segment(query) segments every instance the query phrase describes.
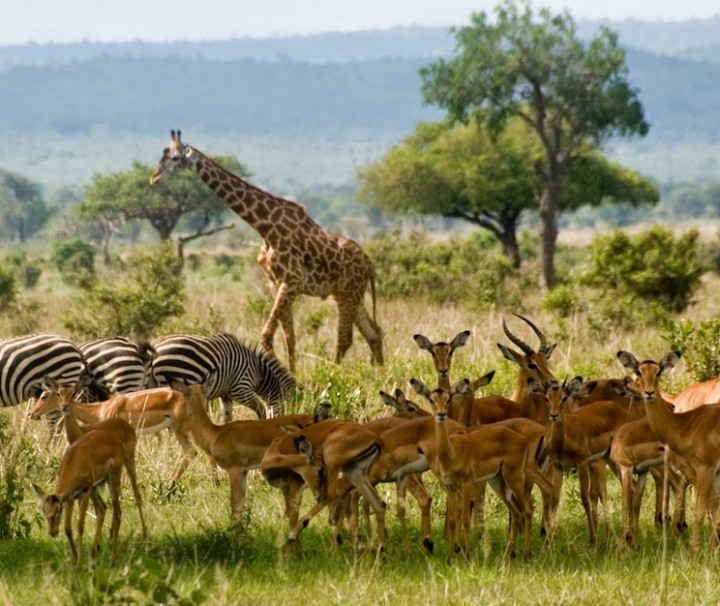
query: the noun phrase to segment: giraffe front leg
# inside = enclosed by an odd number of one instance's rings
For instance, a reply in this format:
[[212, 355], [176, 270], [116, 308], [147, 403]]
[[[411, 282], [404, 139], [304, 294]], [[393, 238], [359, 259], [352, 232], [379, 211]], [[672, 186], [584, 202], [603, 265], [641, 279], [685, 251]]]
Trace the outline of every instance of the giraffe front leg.
[[288, 367], [292, 373], [295, 369], [295, 363], [294, 356], [295, 344], [292, 311], [292, 306], [295, 296], [286, 283], [282, 283], [278, 288], [270, 315], [263, 328], [261, 334], [261, 344], [264, 349], [274, 354], [273, 338], [279, 323], [282, 323], [283, 330], [288, 358]]

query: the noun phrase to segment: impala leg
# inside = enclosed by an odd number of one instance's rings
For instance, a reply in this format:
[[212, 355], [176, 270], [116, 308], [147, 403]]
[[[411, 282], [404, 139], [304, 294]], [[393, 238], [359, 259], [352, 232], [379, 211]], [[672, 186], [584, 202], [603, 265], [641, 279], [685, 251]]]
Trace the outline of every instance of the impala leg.
[[83, 543], [85, 520], [91, 495], [96, 492], [96, 488], [91, 488], [82, 495], [78, 501], [78, 512], [77, 533], [78, 555], [76, 565], [80, 567], [83, 553]]
[[121, 516], [122, 514], [120, 501], [121, 479], [120, 473], [111, 475], [109, 482], [109, 489], [113, 510], [111, 529], [111, 558], [114, 564], [117, 560], [117, 553], [119, 530], [121, 522]]
[[243, 467], [234, 467], [227, 470], [229, 478], [230, 492], [231, 504], [230, 502], [231, 516], [231, 522], [237, 531], [242, 521], [242, 514], [247, 481], [247, 476], [248, 470]]
[[102, 531], [106, 510], [107, 508], [101, 496], [97, 490], [92, 489], [92, 497], [94, 509], [96, 513], [96, 525], [91, 552], [91, 557], [93, 564], [97, 561], [100, 543], [102, 535]]
[[73, 537], [72, 522], [72, 515], [74, 502], [72, 499], [65, 501], [63, 508], [64, 520], [64, 528], [66, 536], [68, 540], [72, 555], [76, 566], [79, 566], [81, 562], [81, 554], [79, 554]]
[[147, 529], [143, 510], [142, 497], [138, 486], [135, 462], [134, 458], [130, 458], [125, 461], [125, 465], [127, 470], [136, 504], [138, 511], [141, 524], [143, 538], [147, 538]]
[[702, 534], [702, 529], [708, 506], [708, 502], [711, 496], [714, 478], [703, 468], [698, 468], [696, 476], [696, 501], [694, 519], [690, 545], [690, 550], [692, 554], [696, 554], [699, 550]]
[[[432, 498], [423, 485], [421, 476], [418, 474], [407, 476], [408, 481], [407, 486], [408, 490], [412, 493], [417, 502], [421, 512], [421, 525], [423, 540], [423, 545], [429, 553], [433, 553], [434, 545], [431, 536], [431, 514]], [[409, 540], [407, 536], [407, 529], [405, 524], [405, 532], [404, 542], [409, 550]]]
[[578, 464], [578, 473], [580, 485], [581, 499], [585, 511], [589, 529], [589, 537], [591, 550], [596, 547], [597, 537], [597, 532], [596, 519], [594, 515], [593, 507], [591, 502], [590, 487], [590, 472], [587, 463]]

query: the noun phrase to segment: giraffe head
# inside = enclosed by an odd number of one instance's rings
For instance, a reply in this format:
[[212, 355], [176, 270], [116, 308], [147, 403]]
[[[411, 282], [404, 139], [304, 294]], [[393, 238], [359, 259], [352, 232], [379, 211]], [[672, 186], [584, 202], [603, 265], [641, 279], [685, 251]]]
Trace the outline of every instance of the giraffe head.
[[162, 179], [165, 175], [173, 172], [179, 169], [188, 167], [188, 160], [193, 151], [190, 147], [184, 145], [181, 140], [181, 130], [171, 130], [171, 138], [170, 145], [163, 150], [163, 154], [161, 159], [150, 178], [150, 185], [154, 185]]

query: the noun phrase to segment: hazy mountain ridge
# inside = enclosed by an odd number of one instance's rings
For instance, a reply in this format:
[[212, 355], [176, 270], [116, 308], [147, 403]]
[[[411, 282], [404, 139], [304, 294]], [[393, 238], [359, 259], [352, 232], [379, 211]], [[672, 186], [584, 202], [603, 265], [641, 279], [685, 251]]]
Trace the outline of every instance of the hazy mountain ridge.
[[[221, 40], [149, 42], [141, 40], [113, 43], [87, 41], [62, 44], [53, 43], [0, 46], [0, 66], [27, 64], [58, 63], [87, 60], [105, 56], [128, 56], [155, 57], [178, 56], [223, 60], [256, 59], [265, 61], [283, 59], [315, 63], [359, 61], [392, 57], [434, 57], [452, 53], [455, 43], [448, 27], [396, 27], [382, 30], [368, 30], [353, 32], [332, 32], [303, 36], [283, 36], [262, 38], [240, 37]], [[702, 52], [703, 47], [717, 45], [720, 38], [720, 14], [710, 19], [669, 22], [652, 22], [629, 19], [620, 21], [604, 20], [580, 20], [576, 22], [579, 35], [584, 38], [590, 38], [601, 25], [616, 31], [623, 45], [662, 54], [679, 55]]]
[[[201, 42], [46, 45], [0, 47], [0, 65], [15, 65], [0, 71], [0, 93], [3, 99], [0, 126], [6, 144], [0, 150], [0, 165], [42, 182], [85, 182], [95, 171], [124, 170], [133, 159], [154, 161], [169, 128], [183, 128], [195, 144], [214, 153], [237, 154], [263, 182], [306, 185], [317, 182], [352, 183], [355, 168], [380, 156], [388, 147], [412, 132], [417, 122], [442, 118], [442, 110], [422, 105], [418, 69], [455, 46], [446, 28], [395, 28], [390, 30], [328, 34], [304, 37]], [[644, 140], [616, 143], [615, 150], [625, 163], [661, 180], [707, 178], [720, 173], [717, 150], [720, 140], [720, 63], [682, 58], [692, 42], [696, 50], [716, 31], [720, 40], [720, 18], [700, 22], [646, 24], [638, 22], [607, 23], [627, 45], [635, 36], [679, 53], [675, 56], [661, 55], [630, 46], [626, 55], [631, 84], [638, 89], [652, 133]], [[688, 45], [663, 42], [673, 32], [681, 33]], [[588, 36], [599, 24], [579, 23], [579, 34]], [[650, 39], [643, 32], [656, 32]]]

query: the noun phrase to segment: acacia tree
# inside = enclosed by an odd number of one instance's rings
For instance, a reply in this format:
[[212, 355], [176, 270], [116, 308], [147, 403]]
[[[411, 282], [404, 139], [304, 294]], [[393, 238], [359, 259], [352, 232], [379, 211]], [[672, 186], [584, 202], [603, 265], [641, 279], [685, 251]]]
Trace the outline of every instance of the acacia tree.
[[360, 187], [356, 197], [360, 200], [395, 214], [432, 214], [461, 219], [488, 230], [500, 241], [504, 253], [512, 260], [514, 267], [519, 267], [521, 260], [517, 237], [518, 222], [523, 210], [533, 206], [535, 198], [533, 176], [526, 161], [530, 150], [522, 149], [525, 144], [523, 139], [509, 135], [492, 140], [476, 125], [453, 127], [439, 123], [418, 123], [415, 133], [393, 148], [381, 159], [357, 171]]
[[[80, 219], [98, 221], [103, 234], [103, 248], [107, 259], [107, 250], [114, 227], [125, 222], [135, 220], [147, 220], [156, 231], [161, 242], [169, 241], [181, 220], [185, 219], [184, 225], [191, 229], [190, 233], [176, 238], [178, 256], [182, 265], [185, 244], [195, 239], [211, 235], [233, 226], [225, 225], [209, 228], [213, 221], [217, 222], [227, 211], [226, 206], [198, 180], [189, 173], [178, 174], [177, 178], [159, 183], [156, 187], [149, 187], [149, 176], [152, 172], [152, 167], [135, 161], [129, 171], [104, 175], [96, 174], [91, 184], [86, 188], [84, 198], [77, 208]], [[233, 158], [224, 156], [215, 158], [235, 173], [245, 177], [249, 174], [246, 167]]]
[[40, 185], [17, 173], [0, 169], [0, 232], [7, 239], [16, 239], [22, 243], [41, 228], [52, 214], [43, 197]]
[[[433, 214], [462, 219], [490, 231], [500, 242], [505, 253], [517, 268], [521, 262], [517, 233], [522, 212], [537, 208], [537, 184], [532, 167], [542, 154], [536, 142], [528, 134], [528, 128], [517, 118], [509, 121], [501, 132], [492, 137], [477, 122], [451, 126], [446, 123], [420, 123], [416, 128], [416, 132], [394, 147], [383, 158], [357, 171], [360, 186], [357, 196], [360, 200], [395, 214]], [[564, 175], [562, 193], [559, 203], [562, 210], [572, 210], [584, 205], [598, 205], [605, 201], [624, 202], [633, 205], [657, 202], [659, 193], [652, 183], [638, 174], [609, 161], [597, 153], [588, 150], [577, 156]]]
[[645, 135], [649, 128], [636, 92], [628, 83], [624, 49], [618, 47], [617, 35], [603, 26], [587, 44], [578, 39], [574, 22], [567, 11], [555, 16], [545, 7], [535, 15], [528, 1], [516, 3], [506, 0], [496, 7], [494, 23], [485, 12], [473, 13], [469, 27], [453, 28], [457, 43], [456, 55], [449, 59], [441, 59], [421, 69], [423, 97], [427, 103], [434, 103], [447, 110], [449, 119], [456, 121], [478, 120], [498, 132], [510, 117], [519, 117], [527, 124], [540, 144], [543, 154], [533, 167], [539, 188], [540, 246], [541, 278], [544, 286], [551, 287], [555, 284], [554, 259], [557, 235], [557, 216], [562, 195], [563, 175], [576, 157], [599, 148], [610, 136]]

